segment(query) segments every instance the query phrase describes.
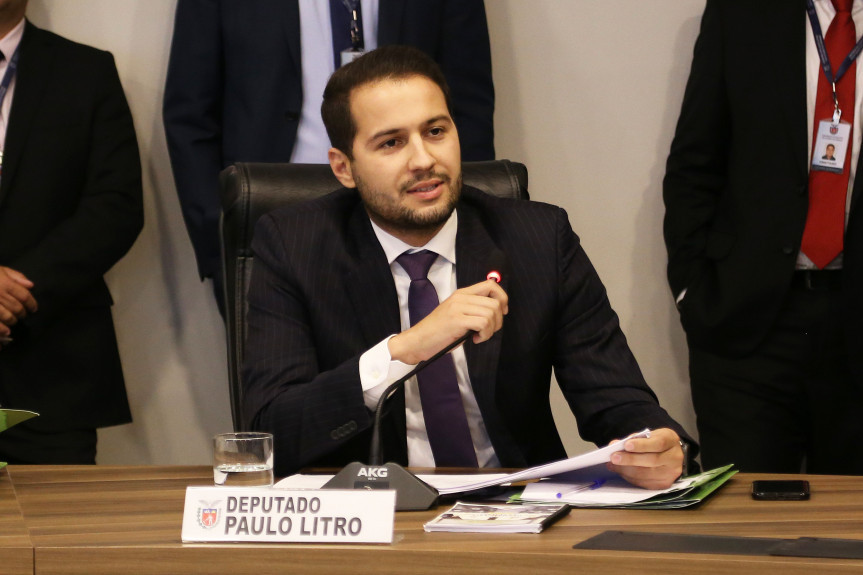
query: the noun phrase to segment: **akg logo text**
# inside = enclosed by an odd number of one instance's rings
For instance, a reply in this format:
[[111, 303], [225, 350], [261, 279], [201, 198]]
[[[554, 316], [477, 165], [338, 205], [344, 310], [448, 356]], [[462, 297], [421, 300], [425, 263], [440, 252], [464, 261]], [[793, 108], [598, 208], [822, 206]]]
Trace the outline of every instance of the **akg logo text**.
[[358, 477], [375, 478], [386, 478], [388, 470], [384, 467], [377, 468], [371, 467], [366, 468], [361, 468], [358, 473]]

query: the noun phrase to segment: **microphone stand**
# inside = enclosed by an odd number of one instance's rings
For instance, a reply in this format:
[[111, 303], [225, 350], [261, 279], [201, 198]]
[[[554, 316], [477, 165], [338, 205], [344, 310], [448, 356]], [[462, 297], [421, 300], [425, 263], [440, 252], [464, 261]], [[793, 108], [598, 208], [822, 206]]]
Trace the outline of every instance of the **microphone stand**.
[[475, 332], [469, 331], [466, 334], [438, 352], [427, 360], [419, 362], [411, 371], [388, 386], [379, 399], [375, 409], [368, 465], [358, 462], [350, 463], [325, 484], [323, 488], [350, 489], [394, 489], [396, 493], [396, 510], [426, 510], [435, 504], [439, 495], [438, 491], [412, 474], [399, 464], [393, 462], [382, 464], [380, 428], [384, 407], [388, 399], [412, 377], [421, 371], [427, 366], [465, 342]]

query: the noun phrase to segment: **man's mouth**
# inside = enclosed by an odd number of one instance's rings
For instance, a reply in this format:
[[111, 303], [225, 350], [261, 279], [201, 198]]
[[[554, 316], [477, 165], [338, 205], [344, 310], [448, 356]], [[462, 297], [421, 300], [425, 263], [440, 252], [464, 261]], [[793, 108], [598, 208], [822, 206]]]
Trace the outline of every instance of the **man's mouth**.
[[407, 189], [407, 193], [414, 197], [417, 197], [423, 199], [433, 199], [440, 195], [444, 181], [439, 179], [421, 181]]
[[409, 191], [411, 193], [420, 193], [429, 192], [435, 189], [441, 182], [435, 182], [433, 183], [429, 183], [424, 185], [412, 187]]
[[435, 199], [443, 193], [444, 185], [449, 183], [449, 178], [444, 175], [433, 173], [429, 173], [422, 179], [417, 178], [412, 182], [407, 183], [404, 188], [405, 193], [411, 196], [419, 199], [428, 200]]

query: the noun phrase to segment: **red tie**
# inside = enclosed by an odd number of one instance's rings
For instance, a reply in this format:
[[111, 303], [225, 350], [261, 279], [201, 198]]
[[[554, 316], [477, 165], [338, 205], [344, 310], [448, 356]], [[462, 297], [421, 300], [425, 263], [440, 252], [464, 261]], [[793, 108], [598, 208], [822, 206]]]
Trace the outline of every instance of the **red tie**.
[[[852, 130], [846, 152], [843, 172], [839, 174], [817, 170], [809, 170], [809, 207], [802, 242], [801, 251], [821, 270], [842, 252], [843, 242], [846, 199], [850, 174], [853, 134]], [[832, 0], [837, 12], [828, 29], [824, 39], [832, 69], [834, 74], [856, 43], [856, 31], [851, 12], [853, 0]], [[853, 62], [836, 85], [837, 98], [842, 114], [842, 121], [853, 125], [855, 100], [856, 62]], [[820, 121], [833, 117], [834, 107], [832, 87], [819, 67], [814, 123], [813, 157]]]

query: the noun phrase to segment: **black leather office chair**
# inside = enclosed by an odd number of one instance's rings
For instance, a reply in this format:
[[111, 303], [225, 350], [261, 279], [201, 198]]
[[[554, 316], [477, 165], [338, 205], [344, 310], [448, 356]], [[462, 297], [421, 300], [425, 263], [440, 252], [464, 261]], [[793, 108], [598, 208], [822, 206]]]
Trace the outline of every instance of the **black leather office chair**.
[[[231, 409], [234, 430], [245, 430], [247, 426], [242, 413], [243, 386], [241, 377], [246, 331], [246, 297], [253, 261], [253, 255], [250, 247], [256, 222], [260, 216], [278, 207], [324, 195], [341, 187], [328, 165], [239, 163], [225, 168], [220, 177], [222, 210], [221, 239], [225, 297], [227, 342]], [[523, 164], [502, 160], [483, 162], [469, 162], [463, 164], [464, 183], [497, 196], [528, 199], [526, 168]]]

